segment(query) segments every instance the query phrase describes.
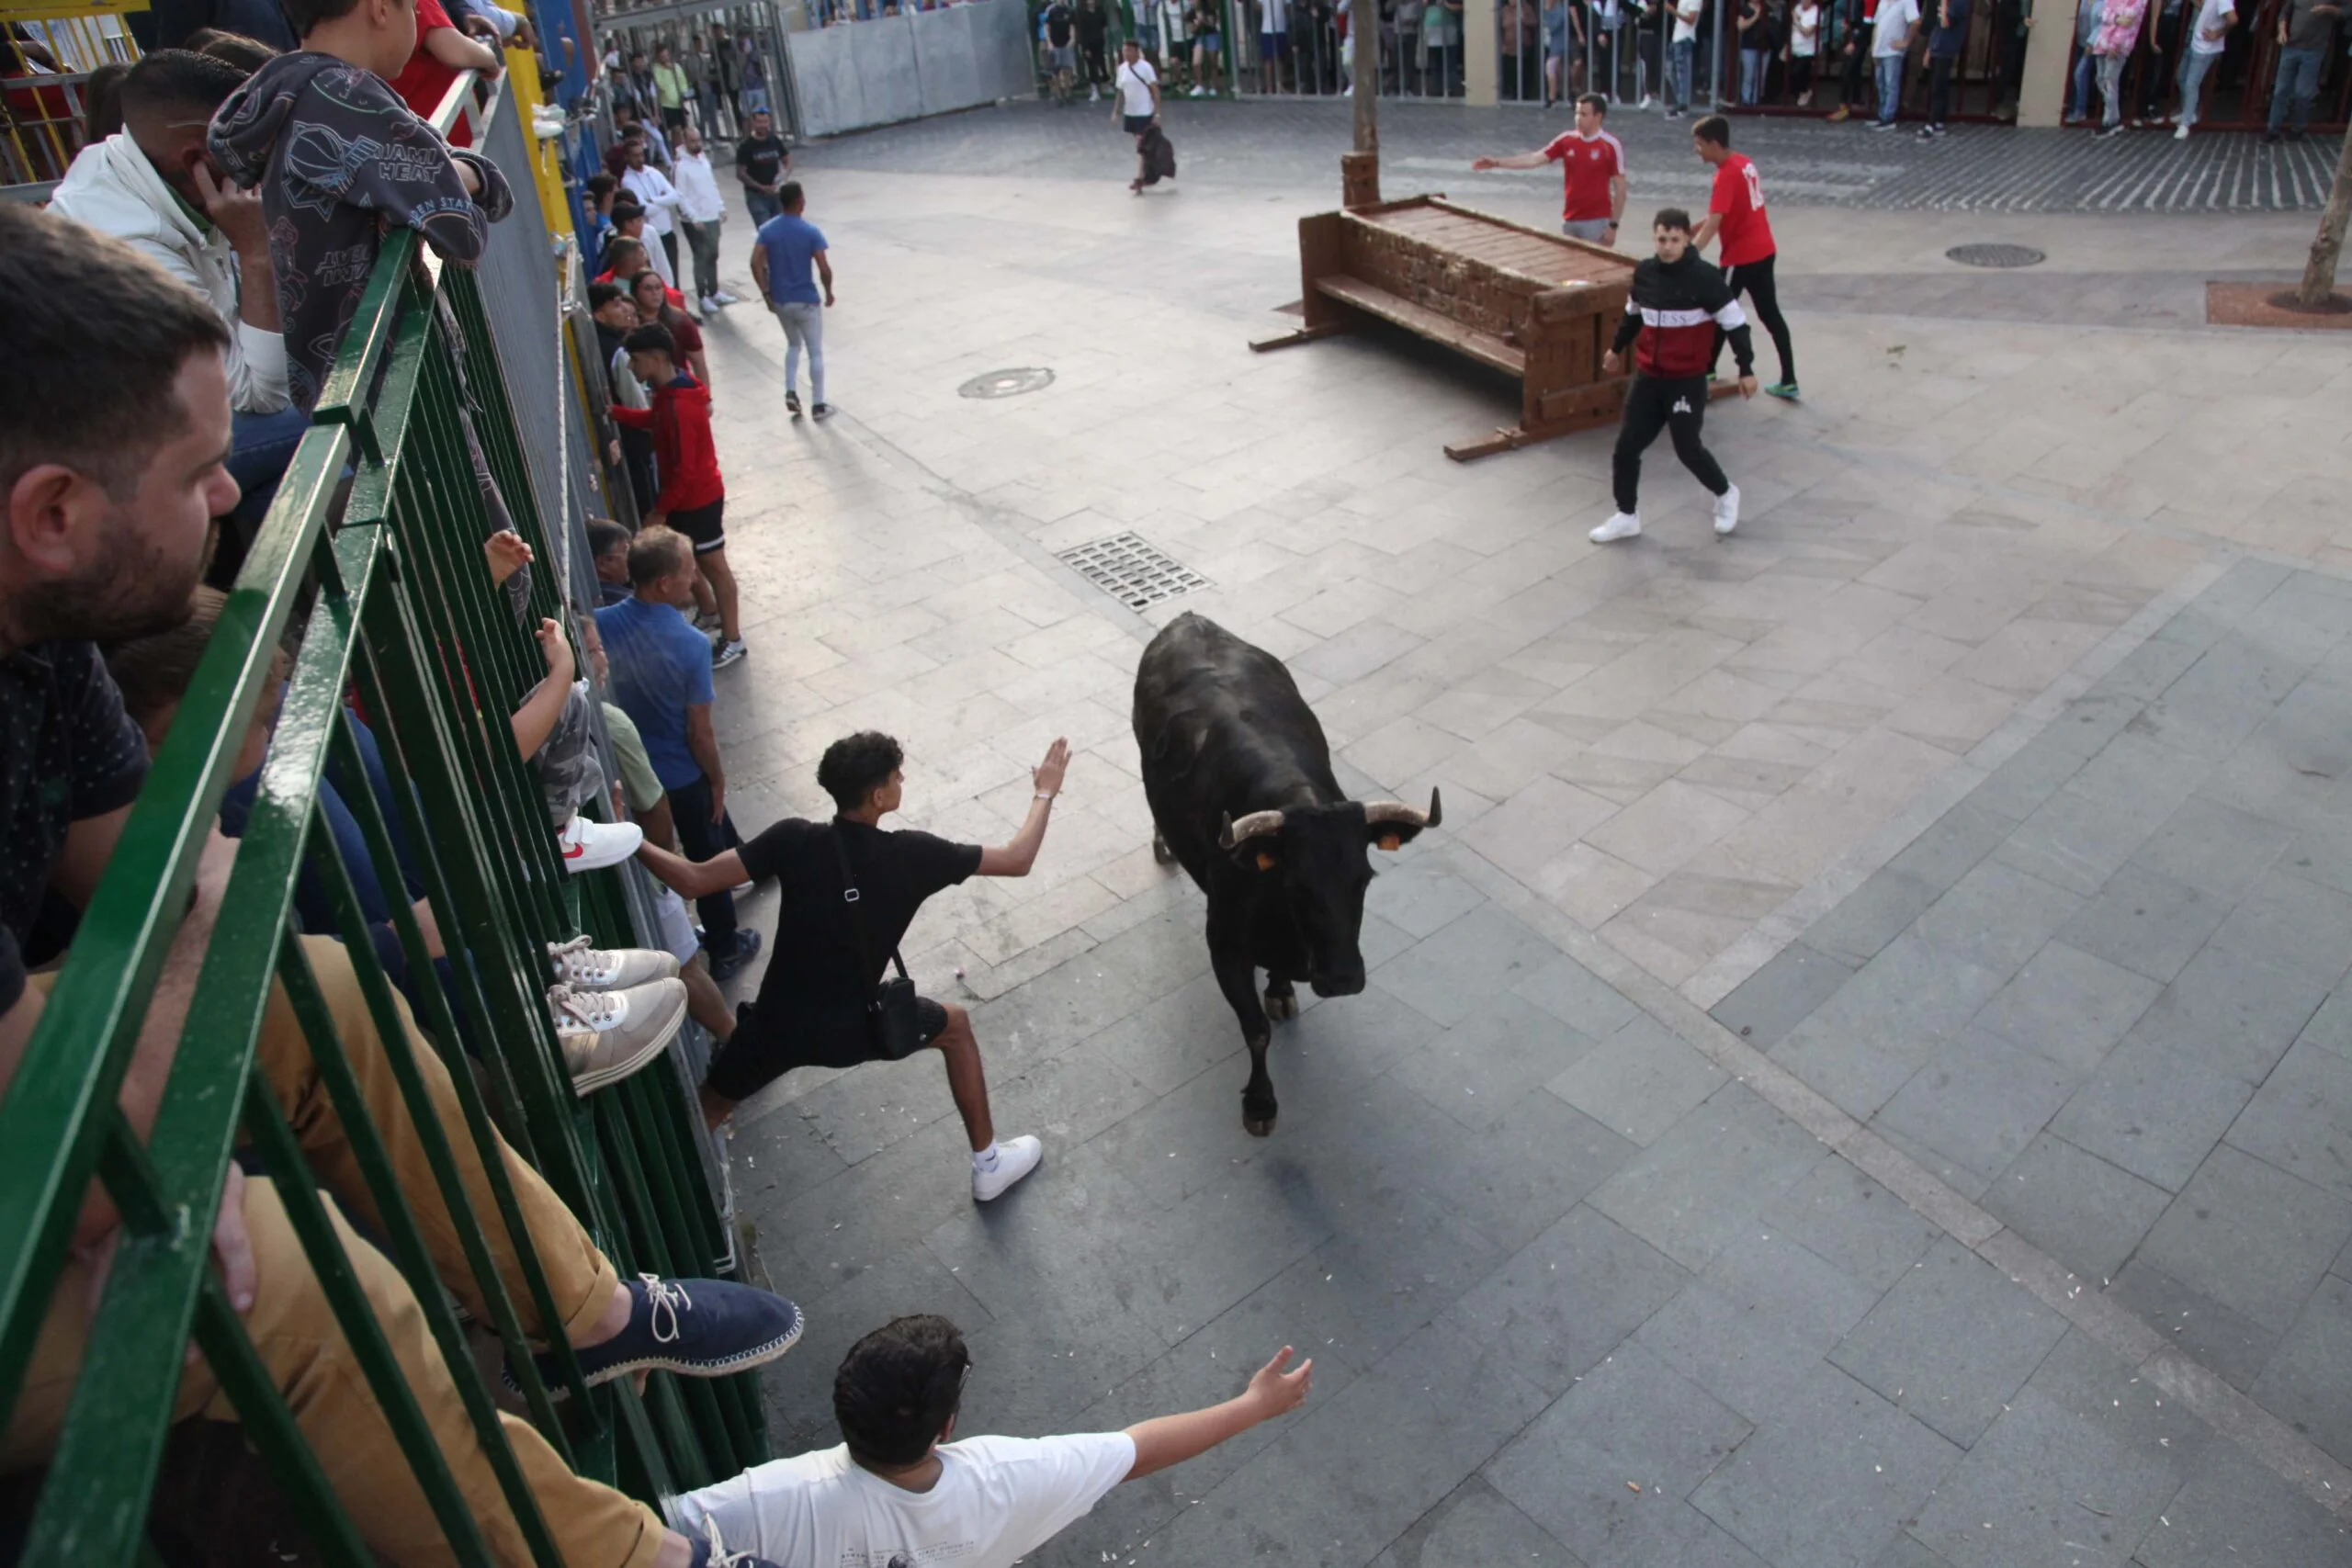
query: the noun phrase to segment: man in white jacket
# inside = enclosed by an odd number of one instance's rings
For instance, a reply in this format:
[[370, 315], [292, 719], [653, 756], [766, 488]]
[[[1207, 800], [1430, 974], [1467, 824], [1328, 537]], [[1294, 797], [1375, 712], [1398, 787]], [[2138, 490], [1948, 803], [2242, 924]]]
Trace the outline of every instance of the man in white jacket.
[[681, 133], [680, 148], [674, 165], [674, 186], [679, 200], [678, 214], [692, 256], [695, 296], [705, 315], [736, 300], [718, 287], [718, 259], [721, 227], [726, 209], [699, 128], [689, 125]]
[[661, 255], [655, 265], [668, 285], [678, 287], [679, 240], [675, 226], [675, 211], [679, 204], [679, 195], [667, 177], [649, 161], [647, 145], [642, 140], [631, 139], [626, 143], [628, 163], [620, 180], [645, 210], [647, 232], [659, 237]]
[[121, 240], [168, 274], [207, 298], [231, 328], [226, 367], [233, 420], [233, 448], [228, 467], [244, 493], [232, 517], [249, 525], [260, 517], [309, 420], [290, 400], [277, 296], [259, 193], [239, 189], [219, 174], [206, 149], [207, 126], [216, 107], [243, 83], [249, 73], [226, 62], [187, 51], [162, 49], [141, 59], [119, 87], [124, 130], [82, 149], [49, 204], [51, 211]]

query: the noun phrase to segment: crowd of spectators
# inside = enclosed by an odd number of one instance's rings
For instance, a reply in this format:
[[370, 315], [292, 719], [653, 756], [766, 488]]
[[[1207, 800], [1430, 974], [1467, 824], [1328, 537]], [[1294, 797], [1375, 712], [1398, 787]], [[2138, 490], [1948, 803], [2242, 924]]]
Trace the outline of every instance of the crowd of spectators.
[[[224, 616], [226, 562], [301, 435], [389, 232], [409, 227], [448, 265], [472, 265], [516, 203], [502, 171], [426, 123], [464, 73], [497, 61], [429, 0], [288, 0], [292, 52], [241, 37], [149, 53], [114, 84], [120, 127], [85, 150], [51, 213], [0, 206], [0, 285], [26, 305], [0, 323], [0, 344], [22, 364], [74, 359], [85, 372], [62, 389], [20, 378], [0, 395], [0, 814], [14, 852], [0, 883], [0, 1093], [17, 1071], [61, 957]], [[970, 1148], [974, 1200], [995, 1201], [1040, 1165], [1036, 1137], [997, 1137], [970, 1017], [883, 976], [923, 899], [972, 875], [1025, 876], [1037, 858], [1069, 758], [1058, 740], [1035, 771], [1032, 809], [1010, 842], [985, 848], [880, 826], [901, 803], [902, 751], [887, 735], [844, 737], [818, 770], [839, 814], [735, 832], [712, 715], [715, 672], [745, 656], [698, 321], [655, 263], [684, 235], [705, 312], [732, 302], [716, 282], [723, 211], [686, 73], [659, 51], [650, 103], [590, 200], [606, 234], [589, 299], [608, 374], [616, 481], [642, 494], [639, 526], [590, 520], [597, 603], [532, 616], [533, 551], [513, 527], [469, 412], [456, 421], [482, 503], [479, 571], [514, 621], [435, 630], [469, 688], [494, 652], [470, 637], [526, 639], [542, 671], [504, 727], [538, 783], [565, 870], [602, 871], [635, 853], [653, 874], [656, 946], [600, 950], [582, 933], [548, 944], [543, 977], [552, 1038], [583, 1097], [663, 1059], [689, 1015], [718, 1041], [701, 1106], [713, 1126], [786, 1070], [939, 1054]], [[524, 1420], [502, 1416], [504, 1438], [565, 1561], [683, 1568], [848, 1558], [1010, 1563], [1090, 1508], [1110, 1487], [1185, 1460], [1304, 1399], [1312, 1366], [1279, 1353], [1234, 1400], [1110, 1433], [1040, 1439], [959, 1438], [956, 1422], [971, 1357], [952, 1323], [916, 1316], [870, 1333], [844, 1359], [834, 1389], [842, 1447], [764, 1466], [653, 1509], [579, 1474]], [[416, 816], [354, 701], [341, 711], [358, 766], [332, 765], [317, 788], [322, 834], [293, 896], [302, 961], [315, 976], [443, 1284], [479, 1322], [491, 1319], [388, 1056], [408, 1056], [478, 1215], [498, 1207], [446, 1069], [425, 1034], [441, 1019], [468, 1055], [491, 1054], [459, 982], [485, 963], [435, 920], [422, 861], [462, 847], [407, 838]], [[327, 1371], [348, 1351], [273, 1180], [230, 1166], [209, 1225], [231, 1299], [362, 1538], [389, 1562], [445, 1562], [439, 1525], [365, 1382]], [[492, 1249], [531, 1339], [564, 1334], [590, 1383], [650, 1370], [706, 1378], [750, 1371], [797, 1343], [800, 1311], [779, 1294], [719, 1280], [625, 1279], [536, 1171], [497, 1146], [558, 1315], [542, 1321], [511, 1250]], [[291, 1004], [272, 994], [254, 1067], [297, 1129], [345, 1250], [457, 1487], [499, 1562], [529, 1562], [528, 1548], [404, 1278], [371, 1243], [376, 1213]], [[195, 977], [230, 886], [296, 654], [282, 651], [267, 677], [120, 1090], [123, 1114], [143, 1134], [170, 1077]], [[804, 332], [823, 417], [818, 333], [832, 272], [763, 106], [741, 116], [735, 169], [746, 197], [773, 203], [752, 265], [764, 296]], [[9, 1467], [40, 1462], [59, 1436], [118, 1216], [93, 1194], [4, 1439]], [[343, 883], [322, 855], [340, 863], [374, 956], [410, 1004], [380, 1029], [344, 945]], [[719, 986], [760, 952], [736, 896], [773, 882], [779, 942], [751, 1003], [730, 1011]], [[192, 1359], [175, 1406], [179, 1418], [237, 1419], [209, 1366]], [[460, 386], [496, 363], [453, 338]], [[388, 824], [391, 860], [371, 854], [362, 816]], [[599, 729], [619, 776], [603, 778]]]

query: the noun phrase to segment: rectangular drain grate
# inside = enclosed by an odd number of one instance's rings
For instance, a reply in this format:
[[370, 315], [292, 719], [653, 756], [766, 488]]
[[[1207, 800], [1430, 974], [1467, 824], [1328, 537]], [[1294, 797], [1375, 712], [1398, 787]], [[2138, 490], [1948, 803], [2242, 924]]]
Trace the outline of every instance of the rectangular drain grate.
[[1212, 585], [1208, 580], [1129, 532], [1058, 551], [1059, 559], [1136, 611]]

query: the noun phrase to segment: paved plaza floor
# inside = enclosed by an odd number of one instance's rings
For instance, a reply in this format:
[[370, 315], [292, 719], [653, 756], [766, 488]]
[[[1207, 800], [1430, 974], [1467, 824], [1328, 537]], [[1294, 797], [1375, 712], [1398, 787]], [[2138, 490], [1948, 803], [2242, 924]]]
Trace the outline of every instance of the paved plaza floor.
[[[1988, 131], [1898, 150], [1868, 183], [1839, 174], [1881, 149], [1841, 127], [1775, 124], [1758, 137], [1806, 400], [1714, 406], [1708, 435], [1747, 502], [1738, 535], [1714, 541], [1701, 492], [1660, 446], [1647, 467], [1643, 539], [1606, 548], [1608, 432], [1458, 467], [1442, 446], [1512, 419], [1512, 389], [1396, 338], [1341, 339], [1252, 356], [1298, 291], [1295, 220], [1335, 205], [1344, 121], [1329, 106], [1171, 107], [1179, 189], [1130, 197], [1126, 145], [1097, 113], [1019, 107], [814, 146], [798, 160], [841, 290], [827, 324], [831, 423], [786, 422], [777, 325], [744, 304], [707, 328], [751, 658], [718, 677], [731, 805], [744, 830], [822, 807], [813, 763], [836, 735], [880, 727], [907, 743], [909, 825], [1001, 842], [1028, 805], [1028, 767], [1057, 734], [1078, 753], [1035, 874], [934, 898], [907, 947], [922, 988], [973, 1008], [1002, 1129], [1044, 1136], [1045, 1167], [1002, 1201], [976, 1209], [943, 1076], [929, 1063], [793, 1075], [744, 1107], [731, 1177], [766, 1271], [808, 1311], [808, 1339], [766, 1378], [779, 1445], [830, 1444], [831, 1370], [853, 1338], [900, 1312], [944, 1311], [972, 1337], [967, 1430], [1100, 1428], [1221, 1397], [1284, 1342], [1317, 1359], [1305, 1410], [1112, 1498], [1035, 1562], [1828, 1568], [2352, 1563], [2352, 339], [2203, 327], [2203, 279], [2291, 274], [2313, 219], [2211, 203], [1987, 202], [1920, 194], [2014, 148]], [[1276, 1027], [1277, 1132], [1241, 1130], [1242, 1042], [1208, 972], [1199, 895], [1154, 862], [1126, 706], [1142, 643], [1181, 609], [1204, 613], [1289, 661], [1358, 792], [1445, 800], [1444, 826], [1381, 864], [1363, 925], [1370, 988]], [[1469, 152], [1537, 144], [1557, 118], [1424, 109], [1389, 117], [1386, 178], [1541, 223], [1555, 193], [1541, 178], [1470, 175]], [[1133, 531], [1209, 582], [1138, 615], [1080, 579], [1055, 552]], [[1630, 131], [1636, 214], [1702, 190], [1679, 132], [1651, 120]], [[2032, 244], [2050, 259], [2019, 274], [1971, 273], [1943, 253], [1976, 240]], [[2047, 188], [2090, 189], [2108, 144], [2050, 137]], [[974, 377], [1046, 368], [1047, 388], [1002, 400], [958, 395]], [[729, 284], [750, 296], [741, 211], [726, 231]]]

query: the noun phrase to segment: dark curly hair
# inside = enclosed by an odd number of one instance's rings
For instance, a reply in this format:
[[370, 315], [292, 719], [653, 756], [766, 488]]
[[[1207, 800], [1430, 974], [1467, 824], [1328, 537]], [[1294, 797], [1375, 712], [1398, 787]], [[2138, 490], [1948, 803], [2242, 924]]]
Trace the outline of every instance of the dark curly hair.
[[851, 1348], [837, 1371], [833, 1396], [837, 1422], [852, 1457], [870, 1466], [898, 1469], [922, 1461], [956, 1413], [971, 1359], [957, 1325], [941, 1315], [922, 1314], [900, 1317], [865, 1336]]
[[864, 731], [839, 739], [829, 746], [820, 762], [816, 778], [844, 814], [864, 807], [872, 792], [883, 784], [903, 763], [903, 750], [896, 739], [878, 732]]

